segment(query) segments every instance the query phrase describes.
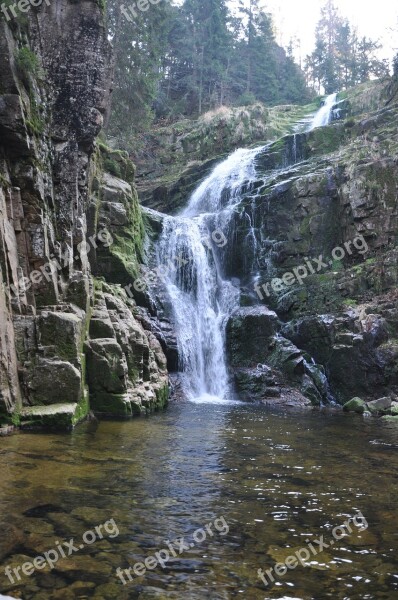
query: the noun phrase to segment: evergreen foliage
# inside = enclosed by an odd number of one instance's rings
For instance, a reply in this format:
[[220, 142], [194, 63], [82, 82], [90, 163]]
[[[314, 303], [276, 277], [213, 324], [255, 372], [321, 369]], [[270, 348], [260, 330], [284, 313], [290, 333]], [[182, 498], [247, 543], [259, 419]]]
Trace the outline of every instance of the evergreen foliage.
[[246, 106], [260, 101], [268, 105], [308, 103], [316, 93], [331, 93], [388, 74], [388, 63], [377, 58], [378, 42], [359, 36], [355, 28], [339, 14], [333, 0], [327, 0], [321, 9], [321, 17], [317, 26], [315, 50], [306, 60], [306, 74], [295, 62], [291, 45], [286, 51], [276, 43], [272, 18], [260, 5], [260, 0], [237, 0], [233, 3], [222, 0], [185, 0], [176, 6], [165, 0], [107, 0], [107, 8], [109, 36], [115, 48], [115, 83], [113, 97], [113, 108], [107, 128], [108, 136], [115, 139], [119, 147], [144, 146], [147, 133], [153, 123], [171, 123], [185, 117], [195, 118], [208, 111], [224, 106]]
[[318, 23], [316, 31], [316, 44], [313, 53], [307, 57], [307, 71], [310, 82], [319, 92], [323, 86], [326, 93], [332, 93], [368, 81], [374, 77], [379, 78], [389, 74], [389, 61], [378, 59], [377, 52], [381, 47], [378, 42], [366, 37], [360, 37], [356, 29], [345, 19], [341, 17], [335, 5], [333, 0], [326, 0], [321, 10], [321, 18]]
[[135, 5], [124, 4], [122, 0], [107, 0], [109, 34], [115, 49], [115, 83], [112, 114], [107, 128], [108, 135], [117, 139], [118, 143], [142, 137], [155, 119], [172, 121], [182, 117], [194, 117], [221, 106], [249, 105], [259, 100], [268, 104], [305, 103], [312, 97], [306, 85], [304, 74], [289, 54], [276, 43], [271, 16], [258, 7], [258, 0], [249, 0], [249, 6], [240, 4], [233, 14], [225, 0], [185, 0], [182, 5], [174, 6], [162, 0], [156, 4], [148, 4], [147, 11], [139, 11]]

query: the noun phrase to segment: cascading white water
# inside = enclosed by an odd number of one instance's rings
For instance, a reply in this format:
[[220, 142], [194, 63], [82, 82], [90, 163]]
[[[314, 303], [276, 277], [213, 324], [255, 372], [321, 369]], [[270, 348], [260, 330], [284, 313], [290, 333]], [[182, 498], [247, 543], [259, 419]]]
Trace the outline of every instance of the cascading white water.
[[239, 193], [244, 183], [253, 179], [255, 175], [255, 165], [254, 158], [264, 147], [252, 149], [239, 149], [234, 152], [225, 160], [216, 166], [210, 175], [203, 181], [192, 195], [186, 208], [182, 213], [183, 216], [189, 217], [193, 217], [206, 212], [215, 214], [224, 209], [230, 213], [234, 206], [239, 200]]
[[178, 262], [177, 269], [165, 269], [164, 281], [172, 309], [179, 351], [180, 368], [184, 375], [185, 391], [193, 399], [210, 400], [228, 398], [230, 394], [225, 353], [225, 327], [229, 316], [239, 304], [240, 290], [224, 277], [221, 256], [225, 233], [243, 189], [255, 176], [255, 157], [264, 147], [251, 150], [239, 149], [216, 167], [191, 196], [187, 206], [178, 217], [165, 217], [163, 230], [157, 249], [157, 261], [160, 266]]
[[[163, 270], [163, 279], [171, 308], [177, 340], [179, 356], [179, 366], [182, 371], [186, 394], [192, 399], [214, 401], [230, 398], [225, 348], [225, 330], [228, 319], [232, 312], [240, 304], [240, 291], [225, 276], [220, 233], [224, 236], [228, 236], [235, 212], [244, 194], [250, 190], [250, 183], [256, 179], [256, 156], [264, 150], [264, 146], [254, 149], [238, 149], [225, 160], [216, 166], [212, 172], [196, 189], [189, 200], [187, 207], [176, 217], [164, 217], [163, 231], [157, 246], [158, 269]], [[308, 130], [326, 125], [330, 122], [332, 109], [338, 94], [333, 94], [326, 99], [325, 103], [314, 117]], [[242, 215], [248, 221], [247, 250], [252, 249], [255, 256], [257, 248], [253, 208], [251, 217], [247, 212]], [[294, 137], [293, 161], [297, 161], [297, 141]]]
[[311, 131], [316, 128], [325, 126], [329, 124], [331, 120], [332, 116], [333, 107], [336, 103], [337, 99], [337, 93], [335, 93], [330, 95], [326, 98], [323, 106], [318, 110], [309, 126], [308, 131]]

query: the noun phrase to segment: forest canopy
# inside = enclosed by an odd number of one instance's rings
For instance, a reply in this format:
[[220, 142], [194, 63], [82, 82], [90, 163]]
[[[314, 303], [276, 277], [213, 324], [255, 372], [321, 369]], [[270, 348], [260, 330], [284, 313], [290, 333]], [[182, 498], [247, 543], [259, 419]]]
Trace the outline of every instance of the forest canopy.
[[109, 36], [115, 48], [115, 76], [112, 111], [106, 133], [124, 147], [137, 140], [155, 122], [172, 122], [184, 117], [196, 118], [205, 112], [221, 106], [242, 106], [261, 102], [267, 105], [290, 104], [306, 104], [319, 93], [331, 93], [389, 73], [389, 63], [378, 57], [379, 45], [377, 41], [361, 36], [353, 26], [340, 15], [332, 0], [327, 0], [322, 7], [316, 31], [316, 42], [314, 50], [301, 66], [295, 61], [292, 43], [286, 49], [277, 44], [272, 15], [259, 6], [259, 0], [228, 2], [224, 0], [187, 0], [177, 5], [165, 0], [141, 0], [135, 4], [129, 4], [122, 0], [107, 0], [107, 12]]

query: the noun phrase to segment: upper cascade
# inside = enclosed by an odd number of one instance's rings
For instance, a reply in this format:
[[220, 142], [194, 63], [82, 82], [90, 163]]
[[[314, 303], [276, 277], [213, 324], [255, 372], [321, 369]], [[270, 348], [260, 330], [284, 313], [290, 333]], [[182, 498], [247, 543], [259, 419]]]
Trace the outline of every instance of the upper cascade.
[[333, 107], [336, 103], [337, 99], [337, 93], [333, 93], [326, 98], [322, 107], [318, 110], [309, 126], [308, 131], [311, 131], [316, 128], [326, 126], [331, 122], [332, 118]]
[[207, 213], [216, 213], [225, 208], [231, 209], [234, 204], [234, 198], [239, 199], [239, 193], [244, 183], [255, 178], [255, 158], [264, 147], [262, 146], [252, 149], [239, 148], [235, 151], [222, 162], [217, 165], [211, 173], [198, 187], [191, 196], [187, 206], [181, 214], [186, 217], [194, 217], [200, 214]]

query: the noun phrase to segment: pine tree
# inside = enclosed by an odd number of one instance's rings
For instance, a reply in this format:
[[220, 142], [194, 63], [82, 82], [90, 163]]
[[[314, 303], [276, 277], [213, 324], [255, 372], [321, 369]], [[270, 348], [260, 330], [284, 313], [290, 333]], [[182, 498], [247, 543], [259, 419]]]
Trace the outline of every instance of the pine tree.
[[161, 57], [165, 51], [168, 29], [170, 25], [170, 6], [166, 3], [151, 6], [147, 12], [135, 10], [129, 12], [128, 5], [124, 5], [123, 0], [108, 0], [107, 5], [108, 25], [109, 35], [114, 47], [114, 86], [111, 116], [107, 126], [107, 135], [115, 138], [120, 146], [124, 145], [128, 146], [131, 139], [137, 140], [150, 126], [154, 118], [153, 105], [158, 90], [158, 86], [161, 75]]
[[321, 16], [316, 29], [316, 43], [314, 52], [307, 59], [307, 68], [313, 83], [319, 90], [323, 87], [326, 93], [332, 93], [338, 90], [367, 81], [373, 77], [382, 77], [389, 71], [386, 61], [377, 58], [377, 52], [380, 48], [379, 43], [365, 37], [359, 39], [356, 31], [347, 20], [342, 19], [338, 12], [333, 0], [327, 0], [321, 9]]
[[177, 90], [184, 98], [187, 105], [186, 114], [200, 114], [205, 110], [219, 106], [224, 101], [228, 82], [228, 74], [229, 58], [232, 47], [232, 36], [227, 26], [228, 20], [228, 11], [224, 0], [186, 0], [180, 9], [169, 37], [170, 49], [170, 68], [163, 83], [170, 89]]
[[250, 104], [260, 100], [269, 104], [308, 101], [309, 95], [303, 72], [294, 61], [275, 41], [271, 16], [259, 8], [258, 0], [244, 0], [248, 5], [240, 4], [232, 13], [227, 6], [227, 0], [185, 0], [183, 4], [174, 5], [164, 2], [149, 6], [148, 10], [139, 12], [135, 4], [135, 15], [122, 0], [108, 0], [108, 30], [115, 49], [115, 81], [112, 113], [107, 129], [108, 136], [113, 137], [120, 146], [137, 146], [137, 140], [144, 137], [155, 120], [175, 120], [183, 116], [194, 117], [224, 104], [231, 105]]

